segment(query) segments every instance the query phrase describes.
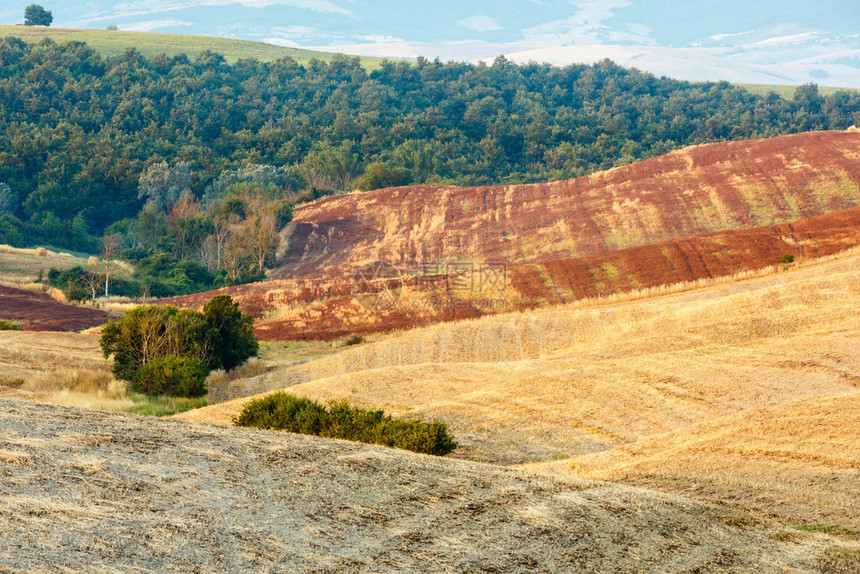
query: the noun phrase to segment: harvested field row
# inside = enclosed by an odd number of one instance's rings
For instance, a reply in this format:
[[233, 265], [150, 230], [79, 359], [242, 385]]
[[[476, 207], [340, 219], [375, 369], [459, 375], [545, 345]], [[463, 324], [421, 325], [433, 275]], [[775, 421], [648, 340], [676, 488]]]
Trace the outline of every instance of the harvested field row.
[[61, 565], [75, 571], [119, 571], [210, 572], [241, 571], [295, 572], [422, 571], [452, 572], [667, 571], [778, 572], [788, 571], [821, 572], [830, 555], [839, 550], [830, 542], [673, 496], [620, 486], [552, 477], [338, 441], [246, 429], [225, 429], [0, 400], [0, 545], [0, 569], [45, 573]]

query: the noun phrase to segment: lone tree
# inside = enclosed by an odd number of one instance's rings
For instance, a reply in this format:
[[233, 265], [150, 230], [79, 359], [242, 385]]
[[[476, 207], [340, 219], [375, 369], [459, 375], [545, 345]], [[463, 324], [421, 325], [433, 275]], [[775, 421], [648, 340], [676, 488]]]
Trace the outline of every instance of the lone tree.
[[205, 305], [203, 314], [192, 310], [180, 310], [174, 307], [153, 305], [136, 307], [128, 311], [122, 319], [110, 322], [103, 327], [100, 342], [105, 357], [114, 356], [112, 371], [117, 377], [131, 382], [131, 389], [136, 392], [177, 396], [200, 396], [206, 393], [205, 379], [210, 370], [220, 368], [231, 370], [258, 353], [258, 345], [253, 335], [253, 318], [242, 313], [228, 295], [218, 295]]
[[53, 16], [51, 12], [44, 9], [41, 5], [35, 4], [31, 4], [25, 8], [25, 19], [24, 24], [27, 26], [50, 26], [53, 20]]

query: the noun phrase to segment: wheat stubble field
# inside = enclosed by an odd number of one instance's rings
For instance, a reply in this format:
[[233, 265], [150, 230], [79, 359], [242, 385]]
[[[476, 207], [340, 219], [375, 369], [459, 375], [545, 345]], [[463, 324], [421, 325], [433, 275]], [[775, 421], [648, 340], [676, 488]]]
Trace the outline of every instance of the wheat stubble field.
[[[860, 490], [860, 433], [857, 402], [860, 391], [860, 313], [860, 253], [855, 251], [774, 273], [651, 298], [598, 302], [437, 326], [386, 337], [380, 341], [295, 367], [277, 370], [214, 391], [224, 398], [289, 387], [291, 392], [319, 399], [348, 398], [359, 405], [379, 407], [406, 417], [437, 418], [450, 425], [461, 444], [455, 456], [504, 465], [525, 465], [529, 470], [641, 485], [752, 512], [789, 524], [853, 531], [859, 528], [857, 501]], [[240, 398], [184, 414], [180, 418], [226, 425], [246, 400]]]
[[458, 572], [650, 572], [833, 572], [854, 555], [852, 547], [672, 495], [611, 484], [556, 477], [345, 442], [245, 429], [230, 429], [12, 401], [0, 400], [0, 568], [5, 572], [249, 572], [390, 572], [413, 571]]
[[[225, 402], [163, 420], [42, 404], [64, 399], [26, 388], [59, 372], [106, 373], [95, 334], [4, 332], [0, 343], [0, 476], [0, 571], [225, 571], [314, 572], [431, 570], [448, 571], [856, 572], [860, 561], [857, 500], [860, 493], [860, 373], [858, 297], [860, 288], [860, 252], [856, 251], [736, 278], [680, 286], [530, 312], [495, 316], [381, 336], [378, 340], [296, 365], [275, 362], [259, 376], [222, 382], [212, 388], [213, 399]], [[295, 393], [321, 399], [346, 398], [359, 405], [383, 408], [396, 415], [446, 421], [461, 445], [452, 458], [437, 459], [378, 447], [224, 427], [250, 395], [286, 387]], [[8, 384], [14, 376], [25, 381], [18, 389]]]

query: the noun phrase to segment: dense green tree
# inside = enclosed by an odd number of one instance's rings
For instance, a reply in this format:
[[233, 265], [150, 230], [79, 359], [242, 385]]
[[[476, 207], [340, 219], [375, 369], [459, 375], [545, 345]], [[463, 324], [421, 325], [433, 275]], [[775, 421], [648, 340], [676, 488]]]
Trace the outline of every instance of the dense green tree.
[[118, 378], [130, 381], [134, 379], [136, 372], [156, 358], [168, 354], [167, 347], [176, 346], [168, 343], [169, 324], [177, 318], [178, 310], [169, 306], [148, 305], [136, 307], [128, 311], [123, 318], [117, 321], [111, 321], [103, 327], [99, 342], [106, 358], [113, 355], [113, 372]]
[[198, 360], [187, 356], [165, 355], [154, 359], [137, 371], [130, 387], [132, 391], [150, 395], [162, 395], [180, 397], [199, 397], [205, 395], [207, 391], [205, 381], [209, 370]]
[[380, 188], [400, 186], [408, 185], [412, 180], [412, 174], [408, 169], [400, 167], [392, 167], [382, 162], [374, 162], [367, 166], [362, 176], [357, 180], [355, 185], [359, 190], [366, 191]]
[[13, 214], [16, 210], [18, 202], [18, 195], [14, 192], [11, 189], [6, 183], [0, 182], [0, 215], [5, 214]]
[[[204, 308], [204, 313], [188, 310], [179, 310], [174, 307], [153, 305], [136, 307], [130, 310], [119, 320], [110, 322], [102, 328], [100, 344], [105, 357], [113, 356], [113, 372], [118, 378], [133, 382], [143, 392], [174, 394], [168, 388], [194, 393], [201, 389], [194, 381], [202, 382], [209, 370], [217, 368], [232, 369], [258, 353], [258, 345], [253, 336], [253, 322], [251, 317], [242, 313], [229, 296], [221, 295], [212, 299]], [[200, 396], [195, 393], [183, 396]]]
[[[9, 37], [0, 42], [0, 178], [20, 200], [12, 215], [24, 219], [16, 228], [26, 244], [52, 240], [80, 214], [88, 233], [99, 236], [116, 221], [138, 219], [139, 227], [124, 232], [128, 247], [158, 248], [177, 256], [199, 259], [216, 270], [224, 263], [217, 253], [225, 238], [193, 246], [171, 234], [188, 230], [169, 226], [172, 210], [184, 192], [202, 200], [202, 213], [215, 223], [211, 206], [230, 195], [242, 198], [260, 194], [270, 201], [302, 201], [330, 193], [404, 182], [458, 184], [525, 183], [573, 177], [651, 157], [684, 146], [722, 140], [766, 137], [812, 129], [843, 129], [860, 122], [860, 93], [845, 91], [824, 95], [813, 85], [801, 86], [793, 99], [755, 95], [727, 83], [687, 83], [619, 67], [609, 61], [561, 67], [538, 64], [517, 65], [500, 57], [491, 66], [433, 61], [388, 62], [368, 74], [356, 59], [342, 56], [302, 67], [288, 57], [268, 64], [245, 59], [230, 65], [216, 54], [146, 58], [133, 49], [104, 58], [83, 43], [43, 41], [32, 45]], [[232, 281], [251, 275], [231, 267]], [[247, 212], [234, 226], [260, 214]], [[214, 244], [215, 257], [205, 251]]]
[[219, 295], [214, 297], [203, 307], [203, 313], [207, 326], [207, 333], [210, 343], [210, 367], [215, 368], [222, 368], [229, 371], [243, 363], [249, 358], [257, 355], [259, 346], [253, 334], [253, 318], [249, 315], [243, 314], [228, 295]]
[[188, 162], [179, 162], [172, 167], [166, 162], [159, 162], [148, 167], [145, 172], [141, 175], [138, 186], [138, 199], [146, 199], [148, 205], [165, 212], [169, 212], [179, 200], [183, 193], [190, 192], [191, 180], [190, 168]]
[[24, 245], [24, 236], [22, 232], [23, 224], [16, 218], [8, 214], [0, 213], [0, 243], [12, 245]]
[[30, 4], [25, 9], [25, 18], [24, 25], [29, 26], [50, 26], [53, 21], [53, 14], [40, 5], [36, 4]]

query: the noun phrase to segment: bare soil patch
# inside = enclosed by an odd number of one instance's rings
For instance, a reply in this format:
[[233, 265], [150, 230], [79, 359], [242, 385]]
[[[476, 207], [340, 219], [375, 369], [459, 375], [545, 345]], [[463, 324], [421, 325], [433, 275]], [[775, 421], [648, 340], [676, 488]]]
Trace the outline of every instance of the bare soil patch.
[[103, 311], [84, 307], [79, 307], [58, 302], [45, 293], [39, 293], [0, 285], [0, 319], [12, 320], [19, 323], [25, 330], [34, 331], [78, 331], [105, 324], [112, 316]]

